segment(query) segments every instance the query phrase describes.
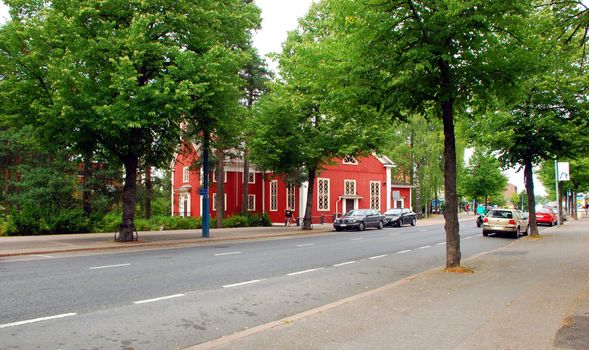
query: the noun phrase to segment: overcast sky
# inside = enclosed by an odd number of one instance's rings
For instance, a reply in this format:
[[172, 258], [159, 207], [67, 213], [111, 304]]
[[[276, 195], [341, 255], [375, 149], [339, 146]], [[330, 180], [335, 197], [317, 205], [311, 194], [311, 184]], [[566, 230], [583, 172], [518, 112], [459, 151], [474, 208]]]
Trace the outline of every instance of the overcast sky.
[[[254, 44], [262, 57], [269, 53], [281, 51], [281, 45], [285, 41], [288, 31], [295, 29], [297, 26], [299, 18], [305, 15], [313, 0], [255, 0], [255, 3], [262, 9], [262, 28], [254, 33]], [[523, 176], [522, 172], [516, 174], [514, 170], [504, 172], [508, 175], [510, 182], [517, 186], [519, 192], [524, 189]], [[0, 0], [0, 23], [4, 22], [8, 17], [7, 9], [3, 2]], [[538, 194], [545, 194], [545, 190], [542, 186], [539, 181], [535, 181], [536, 186], [535, 191]]]

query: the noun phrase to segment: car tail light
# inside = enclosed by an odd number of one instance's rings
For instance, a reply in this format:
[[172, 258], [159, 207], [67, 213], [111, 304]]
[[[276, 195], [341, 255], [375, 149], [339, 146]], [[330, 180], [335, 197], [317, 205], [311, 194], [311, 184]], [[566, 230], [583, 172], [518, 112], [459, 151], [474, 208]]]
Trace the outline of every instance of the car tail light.
[[487, 217], [486, 216], [483, 220], [483, 222], [488, 222], [489, 221]]
[[513, 225], [517, 224], [515, 223], [517, 222], [513, 219], [509, 220], [508, 224]]

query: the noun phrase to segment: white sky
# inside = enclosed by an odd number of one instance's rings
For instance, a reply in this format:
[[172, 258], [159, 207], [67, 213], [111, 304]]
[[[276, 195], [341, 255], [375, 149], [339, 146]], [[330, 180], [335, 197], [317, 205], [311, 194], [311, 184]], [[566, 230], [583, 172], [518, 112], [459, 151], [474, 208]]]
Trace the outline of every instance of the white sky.
[[[255, 0], [255, 3], [262, 9], [262, 28], [254, 34], [254, 45], [258, 50], [260, 55], [264, 56], [270, 53], [281, 51], [281, 45], [286, 40], [287, 32], [296, 28], [298, 24], [298, 19], [306, 14], [313, 0]], [[519, 192], [524, 189], [523, 176], [523, 172], [516, 173], [514, 169], [503, 172], [508, 176], [510, 182], [516, 186]], [[9, 18], [7, 8], [1, 0], [0, 0], [0, 24]], [[540, 182], [535, 179], [535, 192], [542, 195], [547, 193]], [[271, 64], [271, 68], [275, 68], [275, 64]]]

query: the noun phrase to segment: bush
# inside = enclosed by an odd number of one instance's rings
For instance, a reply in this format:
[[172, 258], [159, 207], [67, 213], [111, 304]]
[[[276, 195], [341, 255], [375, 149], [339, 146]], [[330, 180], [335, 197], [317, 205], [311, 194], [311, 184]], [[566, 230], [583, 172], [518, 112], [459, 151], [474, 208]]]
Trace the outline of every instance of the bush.
[[76, 233], [84, 233], [90, 231], [90, 220], [85, 217], [81, 209], [68, 209], [56, 210], [53, 212], [47, 212], [41, 208], [28, 208], [21, 211], [13, 212], [8, 222], [3, 225], [3, 234], [11, 236], [18, 235], [32, 235], [53, 234]]

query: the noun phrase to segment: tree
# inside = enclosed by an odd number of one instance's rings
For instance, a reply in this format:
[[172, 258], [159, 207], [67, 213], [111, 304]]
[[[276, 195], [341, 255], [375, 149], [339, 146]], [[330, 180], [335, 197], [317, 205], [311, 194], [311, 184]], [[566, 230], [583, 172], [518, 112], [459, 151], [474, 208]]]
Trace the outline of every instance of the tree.
[[278, 56], [280, 80], [271, 86], [271, 93], [263, 97], [256, 107], [257, 114], [253, 126], [254, 137], [251, 143], [252, 159], [263, 168], [284, 176], [291, 181], [304, 175], [308, 183], [306, 206], [303, 222], [303, 229], [312, 229], [312, 209], [315, 178], [325, 166], [338, 157], [368, 154], [382, 145], [385, 130], [381, 115], [372, 107], [358, 107], [367, 90], [350, 83], [359, 79], [354, 61], [349, 59], [351, 43], [335, 39], [340, 29], [345, 29], [345, 17], [339, 17], [329, 2], [313, 4], [306, 17], [301, 20], [298, 29], [290, 33], [283, 47], [283, 53]]
[[442, 121], [444, 133], [444, 171], [446, 250], [446, 267], [451, 268], [459, 267], [461, 258], [458, 219], [457, 213], [458, 205], [456, 186], [457, 167], [455, 130], [454, 129], [456, 114], [467, 114], [475, 101], [483, 101], [496, 94], [508, 92], [513, 81], [526, 70], [520, 61], [523, 49], [517, 38], [523, 18], [529, 9], [529, 1], [494, 2], [449, 0], [428, 2], [392, 1], [372, 1], [366, 6], [358, 4], [355, 10], [348, 13], [350, 26], [358, 28], [357, 40], [364, 43], [361, 65], [371, 67], [365, 80], [372, 83], [374, 93], [371, 102], [397, 118], [402, 118], [408, 113], [421, 113], [426, 109], [432, 108]]
[[496, 196], [502, 196], [508, 182], [507, 178], [501, 171], [501, 165], [498, 159], [489, 152], [481, 149], [477, 148], [471, 157], [462, 179], [461, 184], [463, 194], [475, 200], [475, 209], [476, 207], [476, 202], [488, 204], [489, 198]]
[[204, 121], [208, 128], [214, 128], [226, 115], [223, 107], [231, 104], [235, 94], [227, 93], [237, 89], [234, 83], [241, 54], [238, 45], [248, 39], [250, 29], [255, 28], [259, 20], [259, 12], [255, 6], [240, 0], [194, 2], [170, 0], [159, 1], [99, 2], [94, 1], [56, 2], [30, 0], [26, 1], [6, 1], [11, 8], [12, 21], [3, 27], [1, 33], [2, 88], [13, 103], [9, 107], [9, 114], [28, 118], [30, 124], [36, 125], [48, 139], [60, 141], [75, 152], [80, 152], [89, 144], [122, 163], [125, 169], [125, 181], [123, 189], [123, 210], [120, 241], [133, 240], [137, 171], [140, 159], [145, 158], [154, 166], [166, 165], [179, 139], [182, 112], [187, 112], [187, 119], [196, 123]]

